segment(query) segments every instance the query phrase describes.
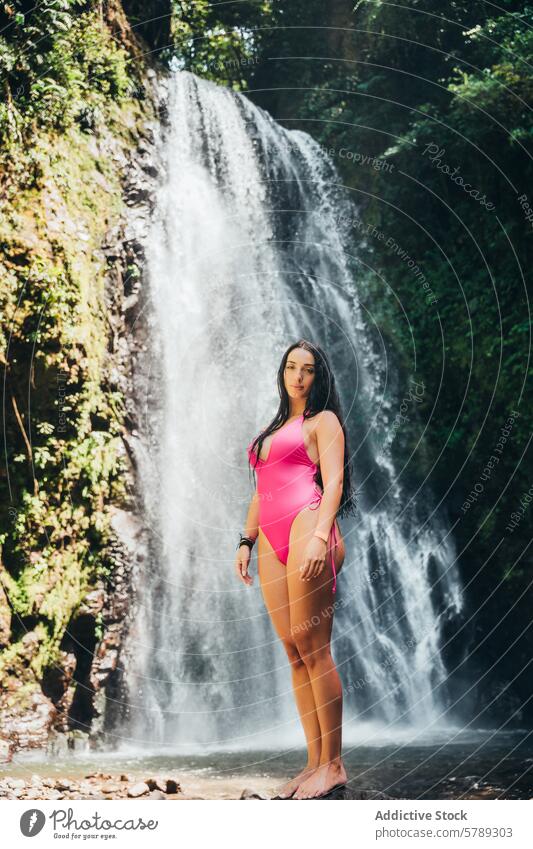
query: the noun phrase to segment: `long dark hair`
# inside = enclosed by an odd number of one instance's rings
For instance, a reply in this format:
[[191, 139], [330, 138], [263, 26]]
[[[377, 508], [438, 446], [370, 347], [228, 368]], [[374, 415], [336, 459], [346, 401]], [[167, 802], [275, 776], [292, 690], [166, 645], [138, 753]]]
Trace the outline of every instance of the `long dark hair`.
[[[304, 413], [304, 418], [311, 418], [319, 412], [325, 410], [331, 410], [337, 415], [344, 434], [344, 472], [342, 498], [337, 514], [340, 518], [356, 511], [357, 505], [356, 494], [352, 487], [348, 442], [335, 380], [326, 355], [320, 347], [304, 339], [300, 339], [285, 351], [278, 370], [277, 381], [280, 403], [276, 414], [271, 422], [251, 443], [251, 448], [258, 459], [265, 438], [281, 427], [288, 420], [290, 409], [289, 398], [284, 381], [284, 373], [289, 354], [297, 348], [301, 348], [313, 354], [315, 362], [315, 376]], [[319, 468], [313, 480], [323, 489], [323, 482]], [[257, 467], [257, 458], [253, 468]]]

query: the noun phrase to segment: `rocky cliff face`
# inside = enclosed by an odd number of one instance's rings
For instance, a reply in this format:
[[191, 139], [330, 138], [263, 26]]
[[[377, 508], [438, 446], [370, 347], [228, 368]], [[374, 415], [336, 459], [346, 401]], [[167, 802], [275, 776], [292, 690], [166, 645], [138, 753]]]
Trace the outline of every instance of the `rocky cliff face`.
[[159, 173], [155, 145], [161, 110], [157, 73], [142, 57], [146, 47], [134, 37], [118, 3], [109, 4], [109, 27], [137, 60], [135, 90], [120, 103], [111, 103], [100, 121], [85, 129], [75, 125], [62, 135], [43, 134], [34, 137], [40, 160], [38, 179], [17, 182], [16, 174], [2, 186], [5, 213], [0, 222], [2, 285], [0, 301], [10, 324], [10, 334], [0, 351], [9, 402], [6, 422], [8, 469], [1, 483], [12, 482], [8, 526], [0, 538], [0, 756], [8, 760], [16, 749], [97, 745], [126, 709], [122, 695], [123, 666], [120, 649], [129, 621], [135, 571], [144, 556], [143, 528], [137, 513], [133, 443], [136, 434], [135, 375], [136, 354], [146, 345], [142, 270], [144, 244]]

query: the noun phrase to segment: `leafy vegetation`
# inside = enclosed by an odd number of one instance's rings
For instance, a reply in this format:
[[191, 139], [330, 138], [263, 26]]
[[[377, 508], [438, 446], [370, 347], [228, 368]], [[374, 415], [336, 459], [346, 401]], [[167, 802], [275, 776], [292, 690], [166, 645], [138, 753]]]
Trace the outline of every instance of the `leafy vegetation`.
[[[126, 502], [124, 479], [127, 469], [122, 442], [124, 401], [107, 375], [108, 326], [103, 286], [106, 269], [98, 252], [104, 235], [123, 211], [121, 175], [111, 154], [132, 144], [129, 128], [143, 118], [138, 79], [141, 68], [133, 68], [127, 50], [114, 39], [95, 5], [55, 0], [36, 5], [17, 3], [3, 6], [4, 25], [0, 38], [0, 72], [5, 96], [0, 108], [2, 214], [0, 218], [0, 314], [0, 358], [4, 373], [4, 425], [6, 468], [0, 479], [1, 620], [10, 622], [7, 646], [0, 656], [0, 678], [10, 706], [24, 699], [55, 661], [66, 629], [87, 591], [110, 574], [106, 548], [109, 538], [109, 506]], [[33, 639], [30, 659], [27, 653], [29, 633]]]

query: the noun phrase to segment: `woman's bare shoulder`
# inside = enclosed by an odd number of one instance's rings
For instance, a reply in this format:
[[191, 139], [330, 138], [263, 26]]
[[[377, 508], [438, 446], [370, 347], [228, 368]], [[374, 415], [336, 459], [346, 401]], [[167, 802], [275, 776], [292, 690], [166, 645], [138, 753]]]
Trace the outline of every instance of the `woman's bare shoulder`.
[[321, 410], [310, 420], [315, 422], [315, 427], [323, 427], [335, 429], [337, 426], [341, 426], [340, 420], [335, 412], [331, 410]]

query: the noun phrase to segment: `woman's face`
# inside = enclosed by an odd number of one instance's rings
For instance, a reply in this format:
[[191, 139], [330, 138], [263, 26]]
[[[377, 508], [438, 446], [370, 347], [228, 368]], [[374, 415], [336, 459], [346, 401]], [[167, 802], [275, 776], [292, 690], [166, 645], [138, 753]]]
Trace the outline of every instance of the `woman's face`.
[[296, 348], [291, 351], [288, 356], [284, 372], [284, 384], [289, 396], [294, 399], [307, 398], [309, 394], [315, 378], [315, 359], [313, 354], [302, 348]]

